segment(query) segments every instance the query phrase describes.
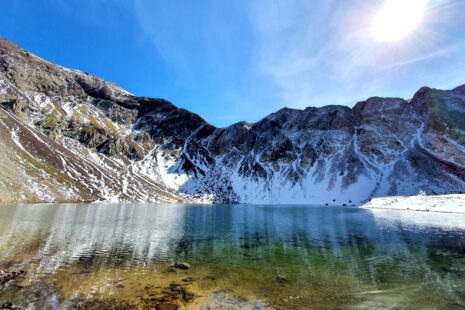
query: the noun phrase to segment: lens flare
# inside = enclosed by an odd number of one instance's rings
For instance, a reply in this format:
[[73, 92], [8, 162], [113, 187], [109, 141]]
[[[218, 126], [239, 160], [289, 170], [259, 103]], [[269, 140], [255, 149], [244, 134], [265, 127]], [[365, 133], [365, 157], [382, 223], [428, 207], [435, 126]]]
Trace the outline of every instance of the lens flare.
[[398, 41], [408, 36], [414, 32], [422, 22], [428, 1], [426, 0], [385, 0], [385, 1], [381, 8], [374, 18], [372, 25], [371, 34], [374, 39], [381, 42]]

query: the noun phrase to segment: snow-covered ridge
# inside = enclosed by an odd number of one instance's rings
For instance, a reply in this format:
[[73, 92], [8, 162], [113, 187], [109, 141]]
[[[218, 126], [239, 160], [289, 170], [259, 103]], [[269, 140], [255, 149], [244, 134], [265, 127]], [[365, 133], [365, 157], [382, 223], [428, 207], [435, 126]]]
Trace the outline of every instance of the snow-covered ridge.
[[0, 148], [0, 202], [101, 201], [139, 201], [304, 204], [357, 206], [374, 197], [401, 195], [415, 195], [422, 189], [428, 194], [465, 193], [465, 99], [462, 88], [448, 91], [422, 88], [410, 99], [372, 97], [351, 107], [341, 106], [311, 107], [301, 110], [284, 108], [252, 124], [242, 122], [223, 128], [216, 128], [194, 113], [178, 108], [166, 100], [133, 96], [118, 87], [95, 76], [51, 64], [21, 49], [8, 41], [0, 39]]
[[453, 194], [449, 195], [443, 195], [429, 196], [425, 195], [407, 196], [384, 197], [380, 198], [374, 198], [370, 201], [362, 206], [363, 208], [374, 209], [385, 209], [404, 210], [447, 213], [458, 213], [465, 214], [465, 194]]

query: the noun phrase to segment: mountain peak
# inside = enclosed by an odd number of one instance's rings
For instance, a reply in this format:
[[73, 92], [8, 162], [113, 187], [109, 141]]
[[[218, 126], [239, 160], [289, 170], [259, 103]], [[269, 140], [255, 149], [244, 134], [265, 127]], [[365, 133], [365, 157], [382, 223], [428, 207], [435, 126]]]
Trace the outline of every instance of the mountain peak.
[[0, 39], [0, 141], [4, 155], [0, 163], [0, 193], [0, 201], [91, 201], [95, 200], [118, 201], [203, 201], [257, 203], [356, 204], [376, 196], [414, 194], [421, 190], [430, 193], [465, 192], [465, 110], [464, 85], [449, 92], [423, 88], [418, 91], [411, 102], [398, 98], [372, 97], [358, 103], [352, 108], [334, 105], [299, 109], [283, 108], [254, 123], [240, 122], [224, 128], [215, 128], [195, 113], [179, 108], [165, 100], [132, 95], [116, 85], [92, 75], [51, 64], [4, 39]]

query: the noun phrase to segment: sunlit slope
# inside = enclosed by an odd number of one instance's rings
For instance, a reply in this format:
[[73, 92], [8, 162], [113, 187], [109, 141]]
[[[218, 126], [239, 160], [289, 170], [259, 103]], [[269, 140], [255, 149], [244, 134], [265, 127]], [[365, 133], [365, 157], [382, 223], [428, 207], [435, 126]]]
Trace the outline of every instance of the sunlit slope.
[[65, 147], [50, 138], [39, 131], [24, 125], [13, 115], [6, 111], [0, 109], [0, 145], [2, 152], [0, 159], [0, 202], [51, 202], [56, 201], [77, 202], [103, 200], [125, 199], [130, 200], [137, 196], [142, 201], [164, 201], [179, 202], [183, 199], [161, 188], [155, 183], [139, 176], [134, 176], [130, 179], [126, 176], [127, 172], [123, 164], [116, 161], [95, 159], [90, 151], [78, 146], [69, 145]]

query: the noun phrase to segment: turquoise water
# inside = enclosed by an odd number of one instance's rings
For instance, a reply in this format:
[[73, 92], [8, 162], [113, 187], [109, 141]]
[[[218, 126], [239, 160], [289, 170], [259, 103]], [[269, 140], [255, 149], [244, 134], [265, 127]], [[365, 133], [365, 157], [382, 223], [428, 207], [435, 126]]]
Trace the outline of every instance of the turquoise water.
[[[0, 207], [0, 270], [25, 269], [28, 275], [12, 280], [0, 290], [0, 303], [9, 301], [26, 306], [57, 308], [151, 308], [162, 302], [169, 302], [186, 308], [201, 309], [216, 303], [214, 296], [225, 294], [237, 302], [229, 302], [232, 308], [245, 308], [244, 300], [252, 307], [287, 309], [465, 309], [465, 216], [402, 211], [372, 211], [356, 208], [303, 206], [110, 204], [51, 204], [6, 206]], [[192, 298], [180, 297], [166, 291], [172, 283], [183, 283]], [[189, 264], [188, 270], [175, 268], [181, 261]]]

